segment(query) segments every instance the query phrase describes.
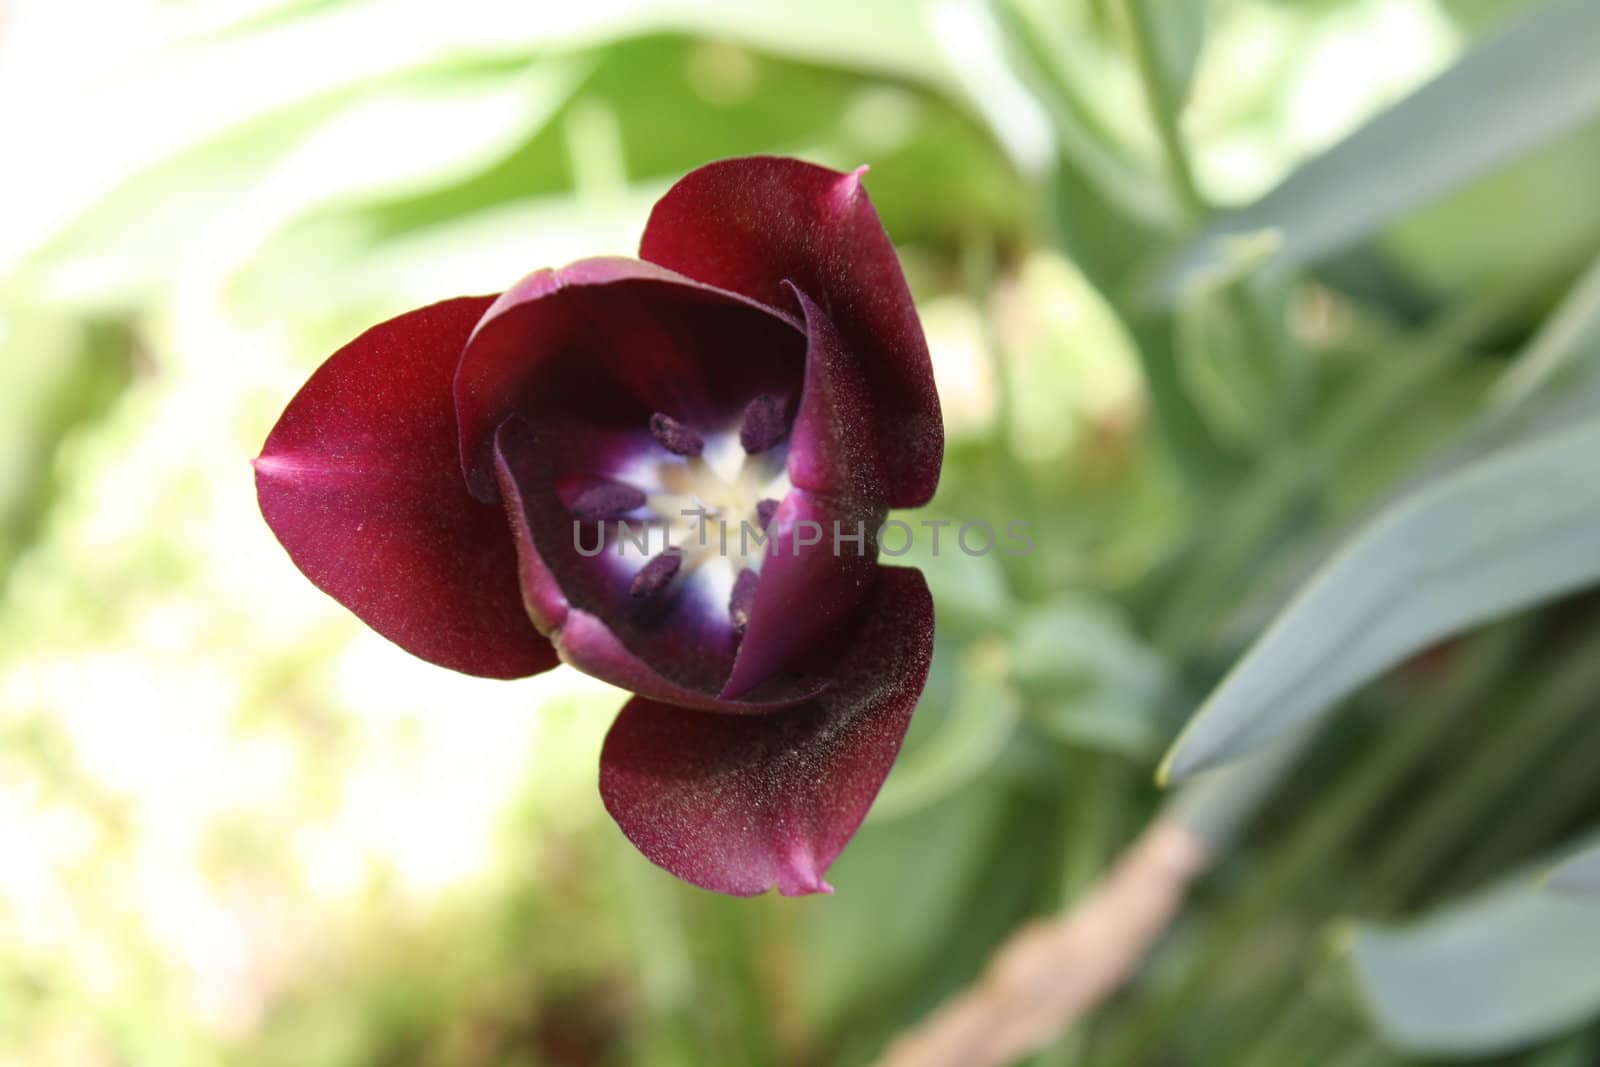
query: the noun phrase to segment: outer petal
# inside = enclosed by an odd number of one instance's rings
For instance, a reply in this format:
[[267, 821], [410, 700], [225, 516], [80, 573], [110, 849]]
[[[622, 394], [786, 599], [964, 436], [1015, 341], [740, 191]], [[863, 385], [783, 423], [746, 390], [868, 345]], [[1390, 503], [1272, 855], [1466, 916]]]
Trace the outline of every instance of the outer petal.
[[654, 208], [641, 243], [640, 256], [711, 285], [738, 292], [772, 306], [785, 307], [781, 284], [790, 280], [823, 306], [850, 348], [861, 355], [871, 381], [879, 445], [897, 508], [925, 504], [936, 489], [943, 452], [943, 427], [926, 344], [896, 253], [860, 183], [862, 169], [848, 175], [788, 158], [750, 157], [711, 163], [692, 172], [674, 186]]
[[792, 392], [801, 378], [803, 345], [791, 316], [730, 292], [720, 291], [653, 264], [622, 258], [580, 260], [558, 271], [536, 271], [501, 296], [482, 318], [467, 345], [456, 374], [455, 397], [462, 461], [472, 492], [483, 501], [496, 499], [493, 440], [496, 428], [514, 413], [527, 417], [545, 431], [558, 427], [582, 427], [587, 433], [641, 432], [652, 412], [663, 411], [705, 428], [734, 420], [751, 394]]
[[858, 828], [895, 759], [926, 678], [933, 648], [933, 605], [919, 571], [883, 567], [862, 624], [846, 656], [837, 664], [836, 685], [805, 704], [767, 716], [734, 716], [690, 711], [642, 698], [631, 700], [611, 729], [602, 752], [600, 782], [603, 801], [625, 834], [649, 859], [686, 881], [719, 892], [751, 896], [775, 885], [785, 896], [831, 890], [821, 877]]
[[551, 668], [558, 658], [522, 609], [515, 552], [502, 509], [475, 501], [461, 477], [451, 386], [461, 348], [493, 297], [454, 299], [401, 315], [369, 330], [329, 358], [296, 395], [268, 437], [255, 466], [259, 502], [266, 521], [305, 575], [386, 637], [420, 657], [463, 672], [494, 677], [521, 677]]

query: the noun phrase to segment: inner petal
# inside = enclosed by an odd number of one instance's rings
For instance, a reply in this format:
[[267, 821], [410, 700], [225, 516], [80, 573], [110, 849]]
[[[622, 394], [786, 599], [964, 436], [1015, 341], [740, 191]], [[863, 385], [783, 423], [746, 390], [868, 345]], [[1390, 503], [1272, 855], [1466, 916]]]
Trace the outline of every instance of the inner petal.
[[520, 416], [542, 431], [564, 423], [632, 432], [657, 413], [665, 413], [694, 434], [734, 421], [754, 395], [794, 393], [803, 374], [804, 343], [795, 321], [785, 313], [635, 260], [583, 260], [559, 271], [539, 271], [503, 294], [480, 322], [462, 354], [455, 376], [454, 393], [463, 467], [475, 496], [495, 500], [493, 434], [508, 417]]
[[[741, 305], [726, 308], [699, 300], [688, 310], [644, 300], [629, 302], [616, 286], [617, 306], [596, 306], [601, 289], [584, 294], [591, 332], [561, 358], [539, 362], [519, 388], [516, 417], [536, 441], [513, 473], [527, 508], [529, 535], [560, 593], [572, 606], [601, 620], [625, 648], [675, 683], [716, 696], [730, 676], [743, 627], [732, 605], [743, 574], [746, 596], [764, 561], [771, 504], [788, 493], [786, 416], [797, 408], [804, 371], [804, 337], [788, 320]], [[753, 452], [746, 446], [753, 402], [757, 409], [762, 448]]]

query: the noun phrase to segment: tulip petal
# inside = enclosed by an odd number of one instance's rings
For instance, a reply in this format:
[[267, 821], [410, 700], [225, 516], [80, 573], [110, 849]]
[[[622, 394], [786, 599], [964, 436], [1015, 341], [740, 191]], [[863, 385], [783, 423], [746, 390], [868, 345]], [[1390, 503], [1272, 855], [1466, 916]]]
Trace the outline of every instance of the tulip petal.
[[726, 700], [737, 700], [773, 676], [801, 666], [848, 622], [869, 594], [879, 569], [876, 563], [876, 533], [883, 516], [865, 518], [839, 507], [833, 500], [796, 489], [786, 496], [768, 528], [770, 541], [755, 592], [747, 626], [721, 695]]
[[734, 700], [773, 674], [793, 666], [847, 622], [866, 595], [876, 571], [876, 535], [886, 515], [886, 492], [872, 432], [870, 395], [857, 358], [843, 345], [827, 316], [802, 291], [789, 286], [803, 313], [808, 338], [806, 375], [787, 455], [787, 469], [794, 489], [778, 507], [767, 530], [771, 540], [750, 607], [746, 631], [722, 696]]
[[943, 427], [926, 342], [895, 251], [861, 183], [862, 169], [848, 175], [788, 158], [750, 157], [720, 161], [698, 168], [674, 185], [653, 209], [641, 243], [640, 256], [705, 283], [742, 294], [774, 307], [786, 307], [782, 284], [791, 281], [817, 301], [836, 324], [846, 344], [862, 357], [873, 392], [877, 438], [897, 508], [926, 504], [937, 486], [943, 451]]
[[843, 342], [830, 319], [805, 292], [789, 284], [788, 288], [801, 309], [807, 334], [806, 372], [800, 403], [790, 435], [787, 467], [792, 485], [807, 491], [839, 496], [867, 515], [886, 511], [888, 492], [884, 482], [881, 459], [875, 446], [872, 398], [861, 361]]
[[465, 348], [455, 379], [455, 396], [463, 467], [473, 493], [483, 501], [497, 499], [493, 438], [498, 425], [519, 414], [546, 431], [561, 427], [588, 432], [631, 433], [645, 429], [652, 414], [666, 413], [701, 431], [735, 423], [752, 394], [793, 392], [803, 376], [803, 339], [793, 318], [739, 295], [718, 290], [652, 264], [619, 257], [581, 260], [557, 271], [540, 270], [512, 287], [489, 308]]
[[776, 886], [784, 896], [831, 890], [822, 877], [860, 825], [896, 757], [927, 675], [933, 648], [933, 604], [921, 574], [914, 569], [884, 567], [846, 655], [836, 664], [835, 685], [808, 702], [766, 716], [732, 716], [686, 710], [640, 697], [629, 702], [611, 728], [602, 751], [600, 785], [604, 803], [624, 833], [648, 859], [688, 882], [718, 892], [746, 896]]
[[403, 314], [369, 330], [330, 357], [296, 395], [268, 437], [255, 466], [258, 497], [263, 516], [298, 567], [316, 584], [381, 634], [423, 659], [467, 673], [500, 678], [523, 677], [555, 666], [556, 653], [530, 622], [520, 600], [516, 556], [503, 509], [474, 500], [462, 480], [451, 386], [460, 350], [494, 297], [454, 299]]

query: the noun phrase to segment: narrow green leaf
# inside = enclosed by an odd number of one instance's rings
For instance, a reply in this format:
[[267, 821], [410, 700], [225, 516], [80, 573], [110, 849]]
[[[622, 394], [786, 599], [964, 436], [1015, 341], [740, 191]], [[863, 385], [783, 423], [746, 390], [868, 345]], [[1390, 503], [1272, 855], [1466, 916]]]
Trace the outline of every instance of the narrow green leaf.
[[[1032, 90], [1052, 121], [1062, 162], [1089, 184], [1114, 212], [1144, 226], [1171, 226], [1178, 220], [1178, 208], [1164, 182], [1127, 156], [1086, 100], [1083, 88], [1069, 74], [1068, 60], [1054, 48], [1047, 27], [1028, 14], [1019, 0], [994, 3], [992, 11], [1007, 50], [1004, 60]], [[1066, 208], [1098, 212], [1094, 205], [1064, 201]]]
[[[807, 950], [796, 958], [798, 986], [820, 1022], [838, 1024], [893, 986], [901, 975], [921, 970], [945, 950], [950, 930], [970, 920], [964, 912], [973, 880], [989, 877], [988, 853], [994, 842], [1016, 828], [1007, 818], [1005, 787], [1000, 782], [986, 779], [902, 819], [869, 819], [852, 848], [846, 849], [829, 872], [836, 883], [853, 887], [836, 898], [840, 907], [814, 910], [802, 916]], [[925, 864], [929, 840], [938, 840], [941, 856], [939, 864]], [[919, 870], [915, 893], [905, 893], [906, 871]]]
[[399, 19], [388, 0], [317, 4], [217, 33], [214, 18], [174, 19], [179, 28], [157, 48], [133, 49], [110, 65], [96, 49], [34, 67], [19, 95], [51, 102], [49, 107], [16, 107], [0, 112], [0, 143], [31, 164], [8, 173], [8, 196], [0, 202], [0, 267], [9, 268], [46, 245], [83, 213], [130, 179], [184, 151], [264, 117], [401, 75], [459, 66], [466, 56], [476, 62], [548, 60], [557, 54], [645, 34], [674, 30], [736, 41], [798, 58], [893, 75], [948, 89], [957, 82], [925, 26], [926, 0], [819, 0], [797, 5], [755, 5], [743, 0], [711, 0], [689, 5], [669, 0], [568, 5], [456, 0], [448, 18]]
[[1262, 750], [1186, 782], [1173, 796], [1168, 808], [1188, 827], [1203, 838], [1219, 853], [1227, 849], [1297, 766], [1317, 735], [1315, 730], [1306, 730], [1294, 736], [1284, 738]]
[[981, 775], [1001, 754], [1023, 712], [1021, 697], [1005, 678], [1008, 668], [1004, 648], [996, 643], [979, 642], [965, 649], [952, 707], [933, 735], [901, 757], [876, 800], [869, 817], [874, 824], [898, 818], [923, 809]]
[[1128, 0], [1125, 7], [1132, 53], [1143, 84], [1147, 107], [1165, 155], [1173, 188], [1185, 210], [1190, 216], [1199, 216], [1206, 206], [1195, 181], [1181, 128], [1180, 115], [1183, 108], [1184, 87], [1175, 84], [1171, 77], [1171, 63], [1164, 51], [1171, 51], [1158, 25], [1163, 13], [1157, 5], [1145, 0]]
[[1557, 311], [1550, 316], [1537, 337], [1519, 356], [1497, 385], [1495, 401], [1502, 410], [1513, 409], [1566, 375], [1581, 375], [1600, 361], [1600, 258], [1596, 260], [1576, 283]]
[[1156, 274], [1151, 293], [1158, 302], [1172, 303], [1193, 284], [1227, 271], [1239, 241], [1264, 233], [1276, 234], [1275, 254], [1266, 262], [1268, 270], [1287, 270], [1352, 245], [1406, 214], [1578, 127], [1600, 112], [1600, 7], [1591, 0], [1554, 0], [1499, 33], [1431, 82], [1304, 166], [1254, 204], [1220, 215], [1200, 230]]
[[1561, 893], [1589, 896], [1600, 896], [1600, 844], [1580, 853], [1557, 868], [1550, 880], [1550, 888]]
[[1155, 42], [1164, 82], [1180, 110], [1189, 91], [1204, 43], [1207, 19], [1207, 4], [1202, 0], [1137, 0], [1147, 12], [1155, 32]]
[[1415, 923], [1396, 927], [1355, 924], [1343, 930], [1340, 943], [1363, 1006], [1383, 1039], [1407, 1054], [1434, 1056], [1486, 1056], [1518, 1049], [1588, 1022], [1600, 1012], [1600, 908], [1544, 891], [1535, 881], [1522, 877]]
[[1012, 634], [1013, 677], [1033, 698], [1029, 704], [1041, 726], [1060, 739], [1076, 746], [1144, 759], [1158, 749], [1172, 702], [1173, 680], [1167, 665], [1138, 639], [1128, 621], [1110, 605], [1076, 592], [1024, 613]]
[[[916, 532], [914, 537], [892, 528], [884, 535], [885, 553], [896, 565], [915, 567], [923, 572], [938, 605], [941, 626], [948, 623], [980, 630], [991, 630], [1008, 624], [1014, 610], [1013, 598], [998, 558], [995, 554], [970, 555], [960, 550], [955, 538], [960, 521], [924, 511], [893, 516]], [[927, 528], [917, 524], [924, 521], [945, 522], [939, 544], [935, 546]]]
[[1237, 452], [1224, 442], [1207, 422], [1184, 381], [1177, 348], [1176, 321], [1172, 314], [1125, 312], [1125, 324], [1135, 343], [1151, 405], [1169, 455], [1192, 489], [1204, 492], [1227, 482], [1241, 462]]
[[1449, 472], [1396, 501], [1353, 537], [1319, 572], [1240, 661], [1191, 720], [1162, 767], [1164, 778], [1181, 778], [1251, 750], [1322, 714], [1360, 685], [1433, 642], [1477, 624], [1600, 581], [1600, 479], [1594, 478], [1593, 457], [1600, 453], [1600, 411], [1591, 409], [1587, 418], [1510, 445]]
[[1013, 53], [1011, 63], [1031, 75], [1055, 125], [1061, 151], [1055, 170], [1051, 200], [1056, 242], [1119, 315], [1135, 345], [1161, 437], [1176, 468], [1192, 488], [1202, 489], [1224, 481], [1238, 460], [1205, 422], [1180, 378], [1172, 314], [1134, 306], [1145, 259], [1164, 241], [1161, 233], [1177, 213], [1166, 191], [1135, 170], [1092, 127], [1075, 87], [1040, 46], [1041, 36], [1013, 4], [998, 4], [999, 24]]
[[331, 113], [257, 180], [246, 201], [257, 217], [248, 228], [259, 233], [270, 231], [276, 220], [289, 220], [319, 204], [403, 196], [464, 179], [501, 158], [551, 120], [572, 97], [588, 68], [585, 62], [562, 59], [517, 72], [490, 71], [430, 73], [385, 86], [383, 91], [360, 94]]

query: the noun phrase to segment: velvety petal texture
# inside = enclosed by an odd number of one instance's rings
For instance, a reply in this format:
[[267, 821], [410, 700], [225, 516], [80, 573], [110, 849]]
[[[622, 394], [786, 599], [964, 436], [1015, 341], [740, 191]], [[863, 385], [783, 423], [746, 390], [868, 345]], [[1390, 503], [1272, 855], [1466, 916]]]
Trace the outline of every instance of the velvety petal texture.
[[886, 512], [891, 497], [874, 428], [875, 410], [865, 360], [844, 342], [830, 318], [802, 290], [788, 286], [802, 312], [807, 339], [805, 380], [786, 464], [793, 485], [808, 492], [836, 496], [866, 517]]
[[713, 286], [740, 293], [771, 306], [784, 306], [783, 284], [791, 282], [821, 306], [868, 370], [877, 415], [875, 429], [891, 485], [893, 507], [916, 507], [930, 500], [937, 485], [943, 451], [942, 419], [924, 335], [894, 249], [860, 181], [866, 168], [845, 174], [797, 160], [777, 157], [750, 157], [716, 162], [697, 169], [673, 186], [653, 209], [640, 245], [641, 257]]
[[827, 316], [806, 294], [790, 286], [790, 290], [801, 309], [807, 337], [805, 380], [792, 430], [786, 464], [793, 490], [777, 507], [768, 530], [771, 542], [754, 596], [749, 622], [722, 697], [735, 700], [775, 674], [794, 667], [855, 614], [871, 590], [877, 567], [877, 532], [887, 514], [887, 491], [873, 433], [871, 397], [860, 359], [845, 346]]
[[831, 891], [822, 876], [862, 822], [897, 754], [927, 675], [933, 648], [933, 604], [921, 574], [913, 569], [883, 568], [846, 655], [838, 662], [835, 685], [812, 700], [773, 714], [756, 717], [685, 711], [638, 696], [627, 705], [609, 733], [601, 755], [601, 793], [607, 807], [626, 835], [648, 858], [684, 880], [725, 894], [754, 895], [775, 886], [785, 895]]
[[748, 625], [721, 694], [724, 699], [739, 700], [776, 676], [801, 667], [814, 652], [857, 614], [870, 592], [879, 569], [876, 560], [876, 522], [839, 508], [834, 501], [795, 489], [780, 505], [769, 528], [771, 542], [754, 596]]
[[892, 246], [855, 172], [847, 175], [792, 160], [761, 157], [715, 163], [689, 174], [654, 208], [638, 259], [596, 258], [530, 274], [498, 297], [461, 298], [419, 309], [377, 326], [333, 355], [289, 404], [254, 464], [262, 514], [303, 573], [381, 633], [423, 658], [465, 672], [510, 679], [565, 663], [636, 693], [615, 722], [602, 752], [601, 789], [606, 808], [646, 857], [692, 883], [729, 894], [826, 892], [825, 872], [860, 824], [894, 761], [930, 668], [934, 608], [920, 572], [878, 564], [877, 534], [890, 507], [923, 504], [936, 489], [944, 440], [925, 340]]
[[302, 573], [378, 632], [421, 658], [462, 672], [500, 678], [528, 676], [555, 666], [558, 657], [524, 612], [517, 580], [517, 562], [501, 508], [474, 500], [461, 477], [451, 387], [462, 346], [494, 297], [458, 298], [410, 312], [372, 328], [329, 358], [292, 400], [254, 463], [259, 503], [265, 519]]
[[752, 394], [793, 388], [801, 378], [805, 345], [796, 323], [783, 312], [650, 264], [619, 258], [581, 260], [558, 271], [539, 270], [512, 287], [487, 310], [462, 354], [454, 382], [461, 451], [469, 484], [481, 500], [495, 499], [493, 439], [496, 428], [514, 413], [534, 423], [547, 434], [559, 427], [590, 435], [612, 428], [636, 436], [653, 413], [664, 412], [704, 428], [734, 419]]

